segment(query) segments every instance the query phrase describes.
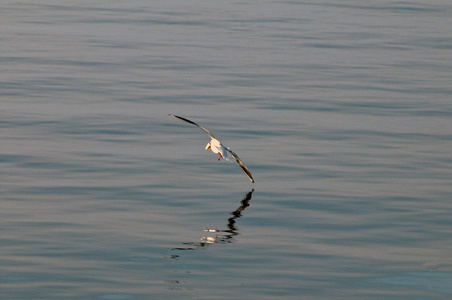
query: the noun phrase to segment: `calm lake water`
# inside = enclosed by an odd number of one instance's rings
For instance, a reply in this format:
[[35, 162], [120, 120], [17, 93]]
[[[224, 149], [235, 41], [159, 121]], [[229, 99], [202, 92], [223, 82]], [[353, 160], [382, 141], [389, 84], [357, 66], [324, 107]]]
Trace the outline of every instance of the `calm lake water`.
[[[452, 3], [443, 1], [306, 1], [41, 1], [3, 1], [1, 6], [0, 97], [0, 299], [452, 299], [452, 17]], [[253, 185], [235, 164], [217, 161], [216, 155], [203, 149], [210, 138], [197, 128], [170, 117], [169, 113], [183, 116], [206, 127], [245, 162], [257, 182]]]

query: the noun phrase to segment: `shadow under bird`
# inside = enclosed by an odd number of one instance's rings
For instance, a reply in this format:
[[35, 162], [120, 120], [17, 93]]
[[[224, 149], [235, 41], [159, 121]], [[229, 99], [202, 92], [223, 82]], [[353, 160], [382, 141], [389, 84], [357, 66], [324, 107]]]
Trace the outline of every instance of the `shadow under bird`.
[[209, 132], [208, 130], [194, 122], [182, 117], [170, 114], [169, 115], [175, 118], [196, 126], [201, 129], [210, 136], [211, 140], [206, 146], [205, 149], [207, 150], [209, 149], [216, 154], [219, 154], [218, 161], [222, 158], [230, 162], [232, 162], [229, 155], [230, 155], [234, 158], [236, 162], [248, 178], [249, 178], [253, 184], [254, 180], [250, 172], [243, 162], [240, 159], [237, 154], [227, 147], [226, 147]]

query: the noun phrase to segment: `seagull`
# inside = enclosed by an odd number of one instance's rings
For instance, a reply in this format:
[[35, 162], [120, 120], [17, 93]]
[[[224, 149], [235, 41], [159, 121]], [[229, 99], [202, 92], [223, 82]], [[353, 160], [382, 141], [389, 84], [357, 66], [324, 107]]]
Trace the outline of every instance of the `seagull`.
[[227, 147], [226, 147], [209, 132], [208, 130], [192, 121], [182, 117], [170, 114], [169, 115], [175, 118], [196, 126], [198, 127], [210, 136], [211, 140], [206, 146], [205, 149], [207, 150], [209, 149], [216, 154], [219, 154], [218, 161], [222, 158], [230, 162], [233, 162], [230, 158], [229, 154], [234, 158], [236, 162], [248, 178], [249, 178], [253, 184], [254, 180], [250, 172], [243, 162], [240, 159], [237, 154]]

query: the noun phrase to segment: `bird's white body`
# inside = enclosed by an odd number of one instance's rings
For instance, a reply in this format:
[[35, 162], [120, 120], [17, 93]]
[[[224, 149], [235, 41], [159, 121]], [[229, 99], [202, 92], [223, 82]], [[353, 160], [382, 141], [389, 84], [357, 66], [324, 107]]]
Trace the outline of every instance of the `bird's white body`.
[[228, 152], [225, 146], [221, 144], [218, 140], [213, 138], [206, 146], [205, 149], [207, 150], [210, 148], [213, 153], [218, 154], [220, 155], [218, 159], [219, 160], [222, 158], [230, 162], [232, 162], [228, 154]]

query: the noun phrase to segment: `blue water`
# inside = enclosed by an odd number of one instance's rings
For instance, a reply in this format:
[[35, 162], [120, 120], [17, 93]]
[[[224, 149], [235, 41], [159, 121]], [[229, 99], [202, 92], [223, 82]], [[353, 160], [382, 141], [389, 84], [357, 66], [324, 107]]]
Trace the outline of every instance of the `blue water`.
[[[452, 297], [452, 187], [452, 40], [450, 36], [452, 4], [441, 1], [359, 1], [267, 1], [263, 2], [173, 1], [81, 1], [57, 4], [46, 0], [39, 3], [8, 1], [1, 5], [0, 97], [0, 299], [448, 299]], [[257, 182], [253, 185], [235, 164], [219, 162], [213, 152], [203, 150], [210, 137], [197, 128], [170, 117], [169, 113], [183, 116], [204, 126], [242, 158]]]

